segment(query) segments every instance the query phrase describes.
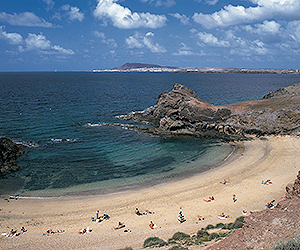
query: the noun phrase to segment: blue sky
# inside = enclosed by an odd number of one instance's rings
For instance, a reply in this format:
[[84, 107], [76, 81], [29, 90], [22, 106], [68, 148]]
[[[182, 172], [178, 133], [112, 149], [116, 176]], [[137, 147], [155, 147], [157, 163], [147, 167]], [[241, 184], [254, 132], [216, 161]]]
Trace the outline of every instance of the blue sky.
[[195, 67], [276, 68], [299, 68], [300, 48], [300, 0], [179, 0], [40, 0], [11, 0], [1, 1], [0, 10], [0, 71], [38, 71], [106, 69], [122, 65], [127, 62], [135, 62], [156, 64], [170, 66]]

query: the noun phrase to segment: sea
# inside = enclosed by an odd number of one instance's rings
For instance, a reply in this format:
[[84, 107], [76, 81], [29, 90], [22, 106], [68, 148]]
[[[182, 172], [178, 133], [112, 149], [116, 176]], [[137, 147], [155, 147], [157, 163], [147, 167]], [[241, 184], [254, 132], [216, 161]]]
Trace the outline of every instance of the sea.
[[[194, 91], [200, 99], [215, 105], [221, 105], [261, 98], [270, 92], [300, 82], [300, 76], [293, 74], [240, 74], [196, 73], [113, 73], [71, 72], [10, 72], [0, 74], [0, 137], [6, 137], [26, 146], [26, 153], [18, 159], [19, 171], [0, 177], [0, 194], [39, 198], [103, 194], [141, 188], [186, 178], [192, 175], [205, 172], [222, 164], [235, 149], [232, 145], [215, 140], [207, 140], [196, 138], [165, 138], [129, 129], [128, 125], [151, 126], [148, 124], [124, 120], [120, 116], [147, 109], [155, 105], [158, 97], [161, 93], [170, 91], [175, 83], [181, 83]], [[113, 125], [104, 125], [109, 122]]]

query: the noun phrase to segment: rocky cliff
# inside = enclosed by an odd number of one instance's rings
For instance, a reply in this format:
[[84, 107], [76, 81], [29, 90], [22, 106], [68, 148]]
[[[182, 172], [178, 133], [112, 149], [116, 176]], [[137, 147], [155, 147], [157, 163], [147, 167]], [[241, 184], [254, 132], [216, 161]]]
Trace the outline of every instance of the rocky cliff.
[[5, 138], [0, 138], [0, 177], [12, 172], [17, 171], [21, 168], [17, 165], [17, 158], [22, 155], [26, 152], [22, 149], [23, 145], [20, 145], [13, 142], [9, 139]]
[[274, 92], [267, 95], [262, 99], [221, 106], [216, 106], [208, 103], [198, 98], [194, 92], [182, 84], [176, 83], [170, 92], [164, 93], [159, 96], [157, 102], [154, 107], [145, 112], [137, 112], [134, 114], [126, 117], [126, 119], [132, 119], [140, 121], [147, 121], [156, 128], [146, 128], [145, 130], [152, 133], [165, 136], [188, 135], [206, 138], [218, 138], [226, 141], [247, 139], [247, 135], [254, 134], [260, 136], [264, 135], [281, 134], [300, 135], [300, 83]]
[[293, 184], [288, 184], [286, 187], [286, 197], [290, 199], [296, 196], [299, 198], [300, 198], [300, 170], [295, 181]]

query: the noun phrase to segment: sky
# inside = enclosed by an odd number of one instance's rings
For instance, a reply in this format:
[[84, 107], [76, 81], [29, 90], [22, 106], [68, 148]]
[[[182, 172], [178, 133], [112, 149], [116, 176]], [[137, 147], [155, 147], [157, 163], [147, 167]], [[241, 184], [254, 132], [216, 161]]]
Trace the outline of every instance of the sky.
[[128, 63], [147, 63], [167, 66], [190, 67], [256, 68], [300, 69], [300, 0], [162, 0], [11, 0], [0, 2], [0, 71], [55, 71], [108, 69]]

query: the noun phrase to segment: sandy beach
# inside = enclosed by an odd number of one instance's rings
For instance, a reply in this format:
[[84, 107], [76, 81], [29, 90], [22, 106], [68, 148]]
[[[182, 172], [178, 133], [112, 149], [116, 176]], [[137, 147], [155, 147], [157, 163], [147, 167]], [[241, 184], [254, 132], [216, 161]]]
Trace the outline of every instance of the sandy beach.
[[[13, 229], [20, 231], [22, 225], [27, 229], [26, 233], [10, 238], [3, 235], [0, 238], [0, 249], [118, 249], [128, 247], [135, 249], [141, 249], [145, 239], [152, 236], [158, 236], [166, 241], [176, 232], [180, 231], [190, 234], [194, 234], [200, 229], [208, 224], [227, 223], [231, 222], [241, 215], [243, 210], [250, 212], [266, 209], [265, 204], [274, 199], [278, 202], [285, 193], [285, 186], [294, 181], [299, 170], [300, 154], [300, 139], [291, 137], [268, 137], [264, 139], [256, 139], [242, 143], [244, 147], [238, 147], [233, 154], [224, 161], [219, 168], [178, 181], [162, 184], [147, 188], [98, 196], [68, 197], [45, 199], [10, 199], [9, 202], [2, 197], [0, 199], [0, 233], [8, 233]], [[98, 209], [99, 215], [108, 214], [110, 219], [99, 223], [91, 221], [91, 217], [95, 217]], [[149, 210], [152, 214], [137, 216], [134, 209]], [[187, 220], [180, 224], [177, 218], [180, 209]], [[65, 230], [61, 233], [42, 235], [48, 230]], [[77, 231], [89, 227], [93, 231], [82, 235]], [[125, 223], [125, 228], [117, 230], [111, 229], [117, 226], [119, 222]], [[232, 217], [221, 221], [217, 216], [222, 213]], [[153, 231], [149, 227], [150, 220], [158, 226]], [[272, 180], [273, 184], [265, 185], [261, 181]], [[216, 200], [209, 202], [204, 202], [212, 195]], [[227, 185], [220, 184], [225, 179], [229, 181]], [[198, 215], [206, 219], [198, 222]], [[235, 193], [237, 201], [232, 200]], [[129, 228], [130, 232], [123, 231]]]

